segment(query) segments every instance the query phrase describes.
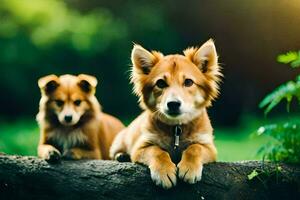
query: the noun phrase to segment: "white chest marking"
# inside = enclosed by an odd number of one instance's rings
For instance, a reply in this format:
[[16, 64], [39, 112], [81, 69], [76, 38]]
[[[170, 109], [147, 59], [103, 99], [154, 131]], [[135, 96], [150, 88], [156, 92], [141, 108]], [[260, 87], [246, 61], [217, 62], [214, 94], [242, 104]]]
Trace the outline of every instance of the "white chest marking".
[[73, 130], [68, 132], [68, 131], [58, 129], [48, 133], [48, 139], [53, 140], [54, 142], [65, 150], [69, 149], [75, 146], [80, 144], [84, 144], [87, 140], [87, 136], [81, 131], [83, 130], [77, 129]]
[[186, 138], [186, 141], [195, 142], [202, 144], [212, 144], [213, 142], [213, 135], [210, 133], [196, 133], [198, 134], [193, 134], [193, 136], [191, 137]]

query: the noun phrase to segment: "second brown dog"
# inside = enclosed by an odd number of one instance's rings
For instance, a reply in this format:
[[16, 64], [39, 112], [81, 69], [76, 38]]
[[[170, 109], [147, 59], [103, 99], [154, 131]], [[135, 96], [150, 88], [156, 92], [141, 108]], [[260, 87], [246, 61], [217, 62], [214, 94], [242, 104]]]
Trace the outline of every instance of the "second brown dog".
[[101, 107], [95, 96], [95, 92], [97, 83], [97, 79], [92, 76], [82, 74], [77, 76], [69, 75], [55, 76], [57, 75], [49, 75], [40, 79], [38, 83], [42, 96], [40, 100], [39, 112], [37, 118], [40, 128], [40, 140], [38, 148], [38, 156], [49, 161], [56, 161], [63, 157], [67, 159], [109, 159], [109, 149], [115, 136], [124, 126], [118, 119], [101, 111]]

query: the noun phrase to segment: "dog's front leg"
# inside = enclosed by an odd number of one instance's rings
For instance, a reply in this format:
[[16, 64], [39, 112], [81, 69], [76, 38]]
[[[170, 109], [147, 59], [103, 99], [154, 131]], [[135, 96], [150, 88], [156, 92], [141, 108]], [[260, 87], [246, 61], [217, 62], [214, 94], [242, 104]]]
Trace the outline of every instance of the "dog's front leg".
[[72, 160], [87, 159], [101, 159], [101, 154], [99, 149], [89, 150], [78, 148], [73, 148], [64, 152], [63, 157], [63, 158]]
[[38, 156], [43, 159], [44, 159], [49, 162], [56, 162], [60, 160], [61, 154], [58, 149], [57, 150], [54, 146], [47, 144], [39, 144], [38, 149]]
[[183, 152], [181, 161], [178, 164], [178, 174], [179, 178], [188, 183], [193, 184], [201, 180], [203, 165], [204, 164], [210, 162], [212, 162], [216, 160], [216, 150], [214, 145], [212, 144], [192, 144], [184, 151]]
[[132, 154], [131, 158], [133, 162], [139, 163], [147, 165], [150, 169], [151, 175], [151, 177], [155, 184], [161, 186], [166, 189], [168, 189], [176, 185], [176, 173], [177, 169], [175, 164], [171, 161], [170, 155], [159, 147], [154, 145], [148, 146], [150, 145], [142, 145], [142, 147], [138, 148]]

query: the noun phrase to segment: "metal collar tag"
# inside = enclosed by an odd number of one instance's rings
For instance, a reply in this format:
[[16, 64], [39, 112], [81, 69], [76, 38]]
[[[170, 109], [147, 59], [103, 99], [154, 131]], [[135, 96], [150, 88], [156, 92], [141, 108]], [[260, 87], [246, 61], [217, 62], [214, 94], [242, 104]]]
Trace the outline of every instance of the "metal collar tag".
[[176, 125], [174, 128], [174, 138], [175, 136], [174, 141], [174, 149], [177, 149], [179, 147], [180, 137], [181, 133], [182, 135], [182, 127], [180, 125]]

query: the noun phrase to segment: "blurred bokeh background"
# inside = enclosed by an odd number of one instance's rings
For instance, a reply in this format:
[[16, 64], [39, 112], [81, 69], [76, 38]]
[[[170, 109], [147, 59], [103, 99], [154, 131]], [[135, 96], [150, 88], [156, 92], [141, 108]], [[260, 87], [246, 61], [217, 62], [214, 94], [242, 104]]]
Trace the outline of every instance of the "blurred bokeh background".
[[[99, 81], [97, 95], [105, 111], [118, 117], [128, 124], [140, 111], [136, 98], [132, 93], [132, 87], [129, 83], [130, 53], [133, 42], [138, 43], [149, 49], [159, 50], [165, 54], [180, 53], [188, 46], [199, 46], [210, 38], [214, 38], [225, 77], [222, 84], [220, 97], [209, 110], [215, 130], [216, 141], [221, 160], [240, 160], [258, 158], [255, 154], [257, 147], [267, 139], [261, 138], [257, 139], [249, 138], [249, 134], [266, 121], [279, 121], [286, 118], [284, 105], [278, 107], [268, 119], [264, 118], [257, 105], [266, 94], [281, 83], [294, 78], [299, 71], [290, 69], [276, 62], [276, 55], [291, 50], [298, 50], [300, 46], [300, 0], [247, 0], [243, 1], [235, 0], [212, 1], [204, 0], [175, 1], [143, 0], [88, 0], [0, 0], [0, 89], [1, 93], [0, 104], [0, 151], [13, 154], [36, 155], [36, 148], [39, 135], [35, 120], [40, 94], [37, 85], [38, 78], [47, 74], [86, 73], [96, 76]], [[297, 109], [293, 116], [297, 116]]]

